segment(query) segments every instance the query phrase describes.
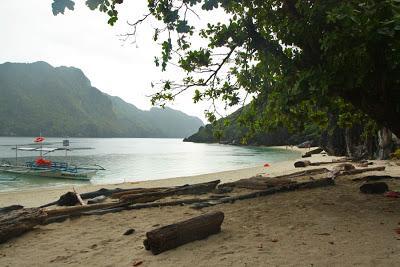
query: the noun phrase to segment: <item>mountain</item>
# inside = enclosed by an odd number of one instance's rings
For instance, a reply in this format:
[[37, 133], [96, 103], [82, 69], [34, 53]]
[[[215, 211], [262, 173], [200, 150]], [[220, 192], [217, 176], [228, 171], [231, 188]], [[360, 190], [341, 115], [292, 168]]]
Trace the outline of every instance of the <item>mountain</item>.
[[48, 136], [104, 137], [158, 137], [179, 138], [188, 136], [198, 130], [203, 124], [200, 119], [169, 108], [164, 109], [153, 108], [149, 111], [143, 111], [117, 97], [108, 95], [95, 88], [81, 70], [73, 67], [53, 67], [45, 62], [37, 62], [33, 63], [8, 63], [0, 64], [0, 136], [31, 136], [41, 134]]

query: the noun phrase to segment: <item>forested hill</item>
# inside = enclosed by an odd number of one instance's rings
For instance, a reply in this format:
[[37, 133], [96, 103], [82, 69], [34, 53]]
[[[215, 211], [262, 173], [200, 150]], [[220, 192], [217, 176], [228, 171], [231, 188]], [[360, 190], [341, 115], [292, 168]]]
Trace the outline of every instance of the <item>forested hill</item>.
[[285, 128], [280, 128], [273, 131], [263, 132], [259, 132], [253, 135], [248, 136], [248, 130], [246, 127], [239, 124], [238, 118], [242, 110], [240, 109], [225, 118], [230, 122], [228, 126], [226, 126], [223, 119], [218, 120], [215, 125], [209, 124], [200, 128], [198, 132], [183, 140], [187, 142], [206, 143], [215, 143], [217, 142], [227, 144], [233, 144], [238, 145], [243, 144], [245, 138], [246, 139], [245, 144], [250, 145], [260, 145], [273, 146], [293, 144], [292, 145], [301, 143], [305, 141], [310, 141], [315, 145], [319, 143], [321, 135], [321, 133], [317, 128], [312, 125], [307, 126], [304, 130], [297, 133], [289, 133]]
[[26, 63], [8, 63], [0, 64], [0, 136], [33, 136], [41, 133], [47, 136], [105, 137], [186, 137], [197, 131], [203, 124], [200, 119], [169, 108], [163, 109], [153, 108], [149, 111], [143, 111], [117, 97], [108, 95], [91, 86], [91, 82], [80, 69], [69, 67], [54, 67], [44, 62]]

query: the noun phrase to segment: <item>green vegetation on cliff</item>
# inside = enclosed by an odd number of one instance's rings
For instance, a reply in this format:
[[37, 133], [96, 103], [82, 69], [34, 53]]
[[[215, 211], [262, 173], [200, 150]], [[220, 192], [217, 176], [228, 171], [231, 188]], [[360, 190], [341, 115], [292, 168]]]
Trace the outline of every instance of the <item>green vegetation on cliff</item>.
[[199, 131], [184, 140], [189, 142], [210, 143], [217, 143], [215, 142], [230, 144], [264, 145], [269, 146], [282, 145], [286, 145], [290, 144], [293, 145], [301, 143], [305, 141], [311, 141], [316, 144], [320, 143], [321, 134], [321, 130], [317, 127], [313, 125], [307, 126], [301, 132], [294, 134], [282, 127], [272, 130], [258, 131], [252, 135], [250, 129], [240, 122], [241, 120], [240, 116], [242, 112], [242, 109], [240, 109], [223, 119], [218, 120], [214, 124], [210, 124], [200, 127]]
[[169, 108], [163, 109], [153, 108], [149, 111], [143, 111], [117, 97], [107, 95], [91, 85], [89, 80], [80, 69], [69, 67], [59, 67], [55, 68], [43, 61], [29, 64], [17, 63], [5, 63], [0, 65], [0, 136], [31, 136], [41, 133], [47, 136], [111, 137], [185, 137], [195, 132], [204, 123], [199, 119]]

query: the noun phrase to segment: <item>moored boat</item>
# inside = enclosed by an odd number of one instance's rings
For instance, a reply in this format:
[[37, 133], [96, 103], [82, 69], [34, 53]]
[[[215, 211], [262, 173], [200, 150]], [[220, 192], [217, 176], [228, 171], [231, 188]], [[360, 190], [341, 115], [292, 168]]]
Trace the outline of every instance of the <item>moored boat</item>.
[[[72, 148], [69, 144], [69, 140], [63, 140], [61, 147], [54, 146], [52, 147], [43, 147], [44, 137], [37, 137], [33, 144], [29, 144], [29, 146], [21, 145], [16, 145], [11, 148], [16, 151], [15, 164], [7, 163], [0, 164], [0, 171], [6, 173], [17, 175], [45, 177], [80, 180], [89, 180], [100, 170], [104, 170], [104, 168], [98, 165], [94, 166], [83, 166], [73, 165], [67, 162], [53, 161], [44, 158], [44, 155], [57, 151], [65, 151], [65, 159], [67, 159], [67, 151], [87, 149], [92, 149], [79, 147]], [[23, 164], [18, 164], [18, 151], [36, 151], [41, 153], [34, 161], [28, 161]]]

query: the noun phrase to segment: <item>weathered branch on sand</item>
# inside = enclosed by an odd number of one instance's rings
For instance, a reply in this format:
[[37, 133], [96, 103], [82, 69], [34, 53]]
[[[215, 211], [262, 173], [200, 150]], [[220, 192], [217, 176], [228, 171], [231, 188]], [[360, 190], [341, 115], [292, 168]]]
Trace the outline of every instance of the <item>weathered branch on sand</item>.
[[307, 160], [300, 160], [302, 161], [297, 161], [294, 163], [294, 167], [296, 168], [303, 167], [312, 166], [316, 166], [332, 164], [338, 163], [353, 162], [350, 160], [332, 161], [328, 162], [311, 162]]
[[380, 166], [376, 167], [360, 169], [355, 169], [341, 172], [336, 176], [353, 175], [358, 174], [371, 171], [383, 171], [385, 170], [385, 166]]
[[231, 203], [237, 200], [241, 200], [253, 198], [270, 195], [277, 193], [293, 191], [300, 189], [308, 189], [335, 185], [334, 179], [330, 178], [321, 179], [310, 181], [291, 184], [280, 186], [274, 187], [264, 190], [252, 192], [247, 194], [243, 194], [235, 196], [220, 199], [212, 202], [214, 204]]
[[177, 195], [195, 195], [207, 193], [215, 189], [220, 182], [220, 180], [216, 180], [214, 181], [190, 185], [186, 185], [170, 189], [159, 191], [157, 192], [126, 194], [120, 196], [120, 201], [122, 202], [141, 203], [154, 201], [168, 196]]
[[129, 205], [129, 203], [111, 202], [113, 203], [102, 203], [89, 205], [81, 206], [75, 206], [63, 208], [46, 210], [47, 213], [49, 217], [52, 217], [66, 215], [73, 215], [78, 214], [82, 212], [94, 210], [96, 210], [108, 208], [113, 208], [125, 206]]

